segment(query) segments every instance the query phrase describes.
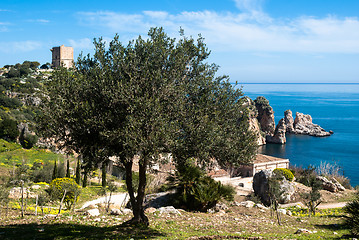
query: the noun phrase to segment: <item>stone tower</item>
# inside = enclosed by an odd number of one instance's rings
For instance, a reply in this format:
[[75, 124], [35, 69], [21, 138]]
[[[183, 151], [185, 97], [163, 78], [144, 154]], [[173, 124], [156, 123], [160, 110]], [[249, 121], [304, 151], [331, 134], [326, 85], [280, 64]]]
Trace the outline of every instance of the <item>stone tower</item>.
[[73, 48], [71, 47], [66, 47], [63, 45], [62, 45], [58, 47], [54, 47], [49, 51], [52, 51], [52, 67], [55, 68], [61, 66], [61, 65], [66, 68], [70, 68], [74, 66], [73, 53]]

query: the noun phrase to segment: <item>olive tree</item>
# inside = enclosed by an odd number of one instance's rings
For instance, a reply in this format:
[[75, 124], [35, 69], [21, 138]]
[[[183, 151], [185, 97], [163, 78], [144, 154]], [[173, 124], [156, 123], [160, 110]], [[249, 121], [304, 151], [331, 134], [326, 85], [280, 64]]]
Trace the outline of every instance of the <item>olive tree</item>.
[[[39, 117], [39, 125], [44, 135], [54, 137], [56, 142], [69, 150], [73, 150], [81, 154], [85, 168], [89, 169], [108, 160], [108, 156], [116, 156], [120, 165], [126, 169], [126, 183], [134, 216], [131, 222], [148, 224], [148, 219], [144, 213], [143, 203], [145, 192], [147, 168], [158, 160], [159, 153], [172, 152], [176, 161], [181, 162], [184, 158], [193, 157], [204, 163], [213, 157], [227, 166], [250, 160], [255, 153], [254, 135], [246, 130], [243, 121], [243, 113], [239, 98], [242, 94], [240, 90], [235, 90], [226, 76], [216, 78], [217, 66], [205, 62], [210, 53], [206, 46], [202, 37], [195, 39], [185, 37], [182, 30], [180, 40], [168, 37], [162, 28], [151, 28], [146, 39], [141, 36], [125, 45], [120, 42], [118, 35], [110, 42], [108, 50], [102, 39], [94, 40], [95, 52], [93, 56], [79, 56], [74, 73], [65, 69], [56, 70], [53, 76], [45, 86], [45, 96], [42, 105], [43, 115]], [[135, 154], [139, 156], [139, 183], [136, 189], [132, 183], [132, 167]]]

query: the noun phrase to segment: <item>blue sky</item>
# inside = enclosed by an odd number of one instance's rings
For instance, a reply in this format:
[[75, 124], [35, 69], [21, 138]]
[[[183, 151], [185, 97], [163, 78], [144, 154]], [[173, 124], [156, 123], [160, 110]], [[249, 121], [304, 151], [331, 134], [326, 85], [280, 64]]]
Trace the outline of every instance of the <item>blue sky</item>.
[[233, 82], [352, 82], [359, 83], [359, 0], [230, 0], [212, 1], [197, 0], [125, 1], [121, 0], [115, 1], [104, 0], [52, 1], [1, 0], [0, 7], [0, 66], [31, 60], [42, 63], [51, 62], [51, 47], [61, 45], [74, 46], [75, 57], [81, 52], [88, 53], [93, 50], [92, 39], [100, 37], [110, 41], [117, 32], [121, 41], [125, 43], [139, 35], [145, 35], [151, 26], [163, 26], [168, 34], [173, 37], [178, 37], [178, 31], [181, 26], [187, 35], [196, 36], [201, 33], [212, 53], [210, 61], [221, 66], [219, 74], [228, 74]]

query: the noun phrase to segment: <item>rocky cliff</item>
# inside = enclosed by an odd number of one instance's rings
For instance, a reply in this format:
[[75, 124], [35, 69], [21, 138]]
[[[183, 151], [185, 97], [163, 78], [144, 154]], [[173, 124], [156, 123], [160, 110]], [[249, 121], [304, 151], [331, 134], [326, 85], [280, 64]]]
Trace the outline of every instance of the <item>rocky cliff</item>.
[[269, 101], [264, 97], [261, 96], [256, 98], [256, 100], [254, 100], [256, 109], [257, 109], [258, 113], [257, 119], [260, 124], [261, 130], [268, 135], [273, 135], [275, 131], [275, 126], [274, 113], [273, 108], [269, 105]]
[[318, 125], [312, 123], [312, 118], [310, 115], [306, 115], [302, 113], [297, 112], [293, 127], [294, 127], [294, 133], [296, 134], [300, 134], [314, 136], [319, 137], [330, 136], [331, 134]]
[[263, 145], [269, 143], [286, 144], [286, 133], [307, 135], [319, 137], [329, 136], [334, 132], [330, 131], [328, 132], [318, 125], [312, 122], [312, 116], [297, 112], [294, 120], [293, 118], [291, 109], [284, 112], [284, 117], [279, 121], [277, 126], [275, 126], [274, 113], [273, 108], [269, 105], [269, 101], [265, 97], [259, 96], [254, 101], [248, 97], [242, 98], [243, 104], [247, 109], [249, 113], [248, 115], [249, 129], [255, 132], [258, 135], [257, 142], [258, 145]]
[[243, 106], [245, 106], [246, 107], [249, 113], [248, 116], [249, 130], [250, 130], [256, 133], [257, 137], [257, 143], [259, 146], [267, 144], [266, 143], [265, 134], [263, 133], [261, 129], [260, 124], [257, 119], [258, 114], [258, 110], [256, 109], [254, 101], [248, 97], [244, 97], [241, 99]]
[[284, 144], [286, 143], [286, 135], [285, 137], [286, 131], [286, 127], [285, 120], [286, 119], [282, 118], [277, 125], [273, 136], [269, 135], [268, 134], [266, 138], [267, 142], [267, 143], [271, 143]]

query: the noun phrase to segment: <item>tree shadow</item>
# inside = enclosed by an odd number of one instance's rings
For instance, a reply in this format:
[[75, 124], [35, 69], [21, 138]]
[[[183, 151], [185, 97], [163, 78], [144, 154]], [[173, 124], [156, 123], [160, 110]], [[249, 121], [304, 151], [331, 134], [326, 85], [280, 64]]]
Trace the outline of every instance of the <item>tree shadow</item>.
[[50, 224], [40, 224], [32, 223], [30, 224], [20, 224], [1, 226], [0, 229], [0, 239], [150, 239], [165, 235], [158, 231], [149, 227], [143, 226], [124, 224], [113, 226], [104, 227], [79, 224], [58, 223]]
[[[350, 228], [347, 224], [343, 223], [340, 223], [342, 224], [318, 224], [314, 225], [315, 227], [328, 230], [335, 232], [335, 231], [344, 230], [349, 230], [350, 232]], [[353, 239], [355, 236], [348, 234], [340, 236], [340, 235], [335, 239]]]

